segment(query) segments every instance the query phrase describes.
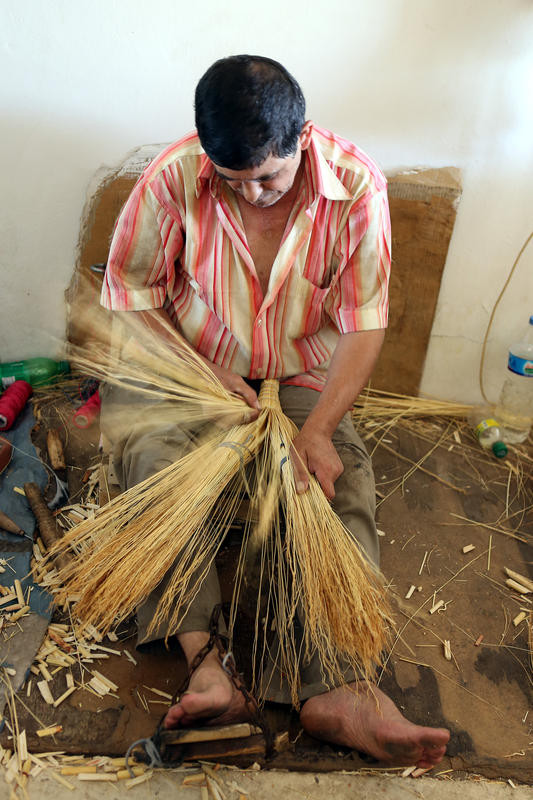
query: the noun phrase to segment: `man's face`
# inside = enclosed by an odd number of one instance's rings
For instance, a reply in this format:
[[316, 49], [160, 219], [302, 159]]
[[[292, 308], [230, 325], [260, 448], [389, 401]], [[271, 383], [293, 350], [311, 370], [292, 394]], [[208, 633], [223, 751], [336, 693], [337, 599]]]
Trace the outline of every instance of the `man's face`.
[[294, 184], [301, 161], [301, 147], [299, 143], [297, 150], [294, 155], [281, 158], [271, 155], [258, 167], [240, 170], [231, 170], [214, 164], [215, 170], [219, 177], [235, 192], [241, 196], [251, 205], [257, 208], [264, 208], [272, 206], [291, 190]]

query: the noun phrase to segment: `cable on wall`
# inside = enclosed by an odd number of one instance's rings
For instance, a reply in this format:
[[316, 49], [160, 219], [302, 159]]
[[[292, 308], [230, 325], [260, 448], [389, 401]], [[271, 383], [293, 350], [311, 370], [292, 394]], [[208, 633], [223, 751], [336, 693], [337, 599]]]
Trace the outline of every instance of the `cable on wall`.
[[479, 372], [479, 382], [482, 396], [485, 402], [489, 404], [484, 388], [484, 383], [483, 374], [488, 337], [490, 332], [495, 314], [501, 300], [512, 278], [519, 261], [522, 255], [529, 243], [533, 238], [533, 230], [526, 239], [523, 245], [517, 255], [507, 278], [494, 305], [487, 327], [483, 342]]

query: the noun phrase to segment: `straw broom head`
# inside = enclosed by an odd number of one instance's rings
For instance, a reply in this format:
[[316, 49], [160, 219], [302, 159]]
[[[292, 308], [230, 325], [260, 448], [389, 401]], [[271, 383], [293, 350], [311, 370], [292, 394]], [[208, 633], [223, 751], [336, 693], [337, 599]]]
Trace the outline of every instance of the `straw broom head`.
[[[264, 381], [260, 395], [260, 405], [269, 409], [268, 431], [261, 451], [256, 458], [258, 474], [254, 500], [259, 521], [249, 537], [248, 548], [253, 552], [261, 551], [260, 561], [271, 570], [264, 583], [276, 585], [271, 610], [279, 642], [278, 667], [286, 677], [294, 705], [298, 706], [299, 675], [298, 664], [300, 660], [307, 661], [315, 654], [319, 656], [325, 683], [331, 686], [342, 684], [347, 669], [368, 680], [379, 663], [387, 640], [390, 617], [382, 577], [364, 556], [357, 542], [332, 509], [314, 476], [309, 476], [309, 490], [297, 495], [292, 464], [289, 454], [292, 441], [298, 431], [295, 425], [283, 413], [280, 407], [276, 381]], [[294, 623], [297, 617], [303, 629], [303, 642], [296, 641]], [[283, 509], [284, 525], [279, 513], [279, 498]]]
[[[297, 429], [281, 412], [276, 381], [265, 381], [260, 397], [262, 411], [257, 420], [223, 430], [213, 427], [196, 450], [128, 491], [67, 534], [52, 554], [71, 549], [79, 556], [60, 576], [64, 585], [57, 598], [62, 603], [71, 595], [80, 596], [74, 610], [83, 622], [90, 622], [105, 631], [140, 605], [172, 566], [169, 579], [153, 620], [152, 630], [164, 623], [169, 634], [174, 633], [201, 585], [234, 516], [245, 480], [244, 465], [256, 455], [256, 477], [250, 507], [259, 520], [255, 526], [248, 524], [236, 582], [235, 607], [248, 552], [260, 553], [276, 619], [280, 644], [278, 658], [296, 705], [299, 685], [298, 660], [302, 646], [294, 640], [294, 621], [298, 615], [304, 622], [303, 653], [305, 659], [318, 652], [326, 681], [332, 685], [341, 681], [347, 663], [363, 677], [369, 677], [385, 643], [388, 616], [380, 577], [367, 562], [353, 538], [334, 513], [312, 475], [308, 492], [297, 495], [288, 451]], [[187, 423], [206, 415], [228, 421], [243, 413], [243, 401], [228, 394], [204, 364], [177, 334], [172, 350], [154, 338], [145, 348], [134, 334], [120, 353], [76, 349], [75, 362], [92, 374], [131, 388], [133, 380], [141, 392], [165, 398], [166, 412]], [[279, 506], [283, 502], [286, 530], [283, 534]]]

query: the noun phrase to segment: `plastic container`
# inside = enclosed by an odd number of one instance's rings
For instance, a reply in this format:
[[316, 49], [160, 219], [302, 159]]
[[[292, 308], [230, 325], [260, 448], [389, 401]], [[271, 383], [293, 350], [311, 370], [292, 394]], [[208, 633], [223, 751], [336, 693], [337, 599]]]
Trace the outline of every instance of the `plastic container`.
[[474, 409], [469, 418], [475, 435], [479, 443], [483, 449], [490, 450], [498, 458], [502, 458], [506, 456], [508, 452], [507, 447], [502, 438], [502, 432], [498, 422], [493, 416], [490, 408], [484, 407]]
[[508, 443], [518, 443], [523, 442], [527, 439], [533, 420], [533, 316], [531, 316], [523, 339], [510, 347], [509, 352], [507, 377], [503, 385], [498, 403], [495, 410], [495, 416], [501, 422], [503, 439]]
[[34, 387], [44, 385], [51, 382], [54, 378], [70, 371], [70, 366], [68, 361], [58, 361], [48, 358], [37, 357], [15, 362], [8, 362], [0, 364], [0, 376], [2, 388], [6, 388], [17, 380], [25, 380]]

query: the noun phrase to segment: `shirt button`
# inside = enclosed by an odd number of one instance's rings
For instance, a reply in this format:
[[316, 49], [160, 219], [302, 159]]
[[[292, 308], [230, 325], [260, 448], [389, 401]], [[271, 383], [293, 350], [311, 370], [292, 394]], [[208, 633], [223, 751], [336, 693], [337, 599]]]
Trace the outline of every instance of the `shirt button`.
[[257, 322], [257, 325], [260, 326], [262, 325], [263, 321], [262, 317], [261, 319], [260, 317]]

